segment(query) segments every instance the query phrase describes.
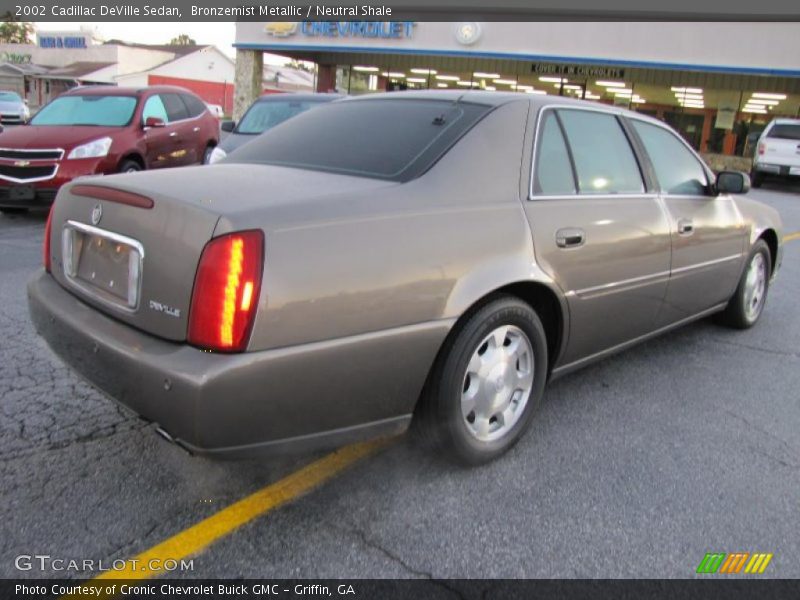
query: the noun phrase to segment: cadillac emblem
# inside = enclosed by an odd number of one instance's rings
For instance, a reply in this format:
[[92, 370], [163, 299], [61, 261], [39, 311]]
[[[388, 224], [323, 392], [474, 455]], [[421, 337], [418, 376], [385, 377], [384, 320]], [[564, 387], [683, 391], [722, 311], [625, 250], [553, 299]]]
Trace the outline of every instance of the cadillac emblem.
[[96, 204], [91, 213], [91, 221], [93, 225], [97, 225], [100, 221], [102, 217], [102, 207], [100, 203]]

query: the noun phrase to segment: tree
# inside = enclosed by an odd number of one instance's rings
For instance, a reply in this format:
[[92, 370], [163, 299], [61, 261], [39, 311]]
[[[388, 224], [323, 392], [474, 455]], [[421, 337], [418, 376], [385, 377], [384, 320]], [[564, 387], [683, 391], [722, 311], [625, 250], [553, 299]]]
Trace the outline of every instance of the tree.
[[32, 23], [28, 22], [20, 22], [12, 20], [10, 13], [5, 13], [3, 22], [0, 26], [0, 43], [31, 44], [34, 31], [34, 27]]
[[181, 34], [169, 41], [169, 45], [196, 45], [196, 41], [186, 34]]

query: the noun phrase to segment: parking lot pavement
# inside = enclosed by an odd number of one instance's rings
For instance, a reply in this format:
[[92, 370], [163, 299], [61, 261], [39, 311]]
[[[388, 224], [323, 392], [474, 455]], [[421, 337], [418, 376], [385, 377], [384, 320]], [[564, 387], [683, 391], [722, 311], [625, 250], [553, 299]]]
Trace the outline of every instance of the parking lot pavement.
[[[506, 457], [476, 470], [456, 467], [416, 447], [413, 436], [405, 436], [305, 496], [250, 522], [194, 557], [194, 569], [183, 577], [691, 577], [706, 552], [769, 552], [775, 554], [765, 576], [800, 577], [800, 394], [800, 240], [787, 243], [784, 263], [758, 327], [744, 332], [726, 330], [707, 320], [693, 324], [553, 383], [533, 429]], [[39, 266], [44, 215], [12, 218], [0, 217], [0, 412], [0, 577], [41, 577], [39, 571], [16, 572], [13, 559], [20, 554], [44, 553], [67, 558], [105, 560], [131, 557], [302, 466], [316, 456], [246, 463], [214, 462], [189, 456], [155, 436], [154, 430], [64, 369], [34, 333], [28, 317], [23, 284]], [[800, 231], [800, 195], [770, 186], [750, 193], [780, 210], [787, 232]], [[46, 576], [78, 575], [48, 571]]]

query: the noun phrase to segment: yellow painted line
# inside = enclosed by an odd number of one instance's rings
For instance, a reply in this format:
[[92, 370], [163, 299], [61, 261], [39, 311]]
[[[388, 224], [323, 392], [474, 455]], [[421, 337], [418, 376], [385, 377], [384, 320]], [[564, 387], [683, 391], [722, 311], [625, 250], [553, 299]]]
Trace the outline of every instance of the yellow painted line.
[[[267, 486], [128, 560], [124, 569], [106, 571], [94, 579], [79, 583], [102, 591], [98, 597], [110, 597], [114, 595], [113, 586], [106, 584], [110, 580], [140, 580], [152, 578], [165, 572], [163, 568], [148, 568], [152, 564], [164, 565], [164, 561], [179, 561], [198, 553], [213, 543], [231, 533], [238, 528], [282, 505], [295, 499], [330, 479], [350, 466], [386, 446], [392, 439], [384, 439], [349, 445], [329, 454], [274, 483]], [[83, 598], [85, 595], [70, 595], [61, 598]]]
[[785, 242], [787, 242], [795, 240], [800, 239], [800, 231], [784, 235], [783, 240]]

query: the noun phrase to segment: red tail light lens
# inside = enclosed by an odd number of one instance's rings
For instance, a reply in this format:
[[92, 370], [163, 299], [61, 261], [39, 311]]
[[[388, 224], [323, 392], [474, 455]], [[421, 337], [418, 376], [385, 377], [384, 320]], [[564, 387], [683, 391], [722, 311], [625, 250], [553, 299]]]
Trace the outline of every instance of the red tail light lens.
[[51, 242], [52, 222], [53, 206], [51, 206], [46, 223], [43, 244], [43, 266], [47, 272], [51, 272]]
[[763, 143], [759, 143], [761, 144], [758, 144], [758, 153], [759, 155], [763, 155], [765, 152], [765, 146]]
[[188, 342], [204, 349], [226, 352], [240, 352], [246, 348], [257, 308], [263, 267], [264, 238], [262, 231], [253, 230], [228, 234], [211, 240], [204, 249], [199, 264], [195, 280], [189, 317]]

